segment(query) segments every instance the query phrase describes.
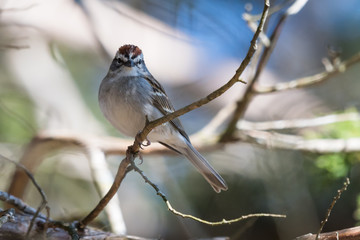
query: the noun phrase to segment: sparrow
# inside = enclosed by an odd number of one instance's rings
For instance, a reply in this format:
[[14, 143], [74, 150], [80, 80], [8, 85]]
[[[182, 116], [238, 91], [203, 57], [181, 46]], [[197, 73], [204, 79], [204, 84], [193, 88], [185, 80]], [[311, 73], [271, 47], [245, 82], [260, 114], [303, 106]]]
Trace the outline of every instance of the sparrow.
[[[142, 51], [139, 47], [127, 44], [119, 48], [111, 64], [108, 72], [102, 81], [99, 90], [98, 100], [102, 112], [109, 122], [118, 130], [123, 134], [134, 138], [145, 126], [148, 121], [152, 121], [171, 113], [175, 111], [174, 108], [161, 84], [154, 78], [145, 65], [144, 58]], [[217, 193], [228, 188], [224, 180], [209, 163], [193, 146], [179, 119], [175, 119], [156, 127], [148, 134], [147, 139], [150, 142], [157, 142], [178, 153], [183, 155], [190, 161]]]

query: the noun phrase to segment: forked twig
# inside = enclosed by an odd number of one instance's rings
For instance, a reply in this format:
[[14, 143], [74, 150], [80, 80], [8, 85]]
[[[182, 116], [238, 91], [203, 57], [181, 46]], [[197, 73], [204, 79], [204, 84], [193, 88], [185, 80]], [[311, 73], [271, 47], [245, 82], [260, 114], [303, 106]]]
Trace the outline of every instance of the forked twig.
[[315, 240], [318, 240], [319, 236], [323, 229], [323, 228], [327, 222], [329, 218], [333, 208], [338, 200], [340, 199], [342, 193], [347, 190], [348, 185], [349, 187], [350, 182], [349, 178], [346, 178], [345, 182], [343, 183], [343, 187], [337, 191], [337, 195], [334, 197], [332, 202], [330, 206], [327, 211], [325, 218], [321, 223], [321, 225], [317, 234]]
[[342, 61], [338, 65], [334, 66], [331, 71], [326, 71], [310, 76], [286, 82], [281, 83], [277, 83], [273, 85], [267, 86], [258, 84], [254, 86], [254, 91], [258, 94], [265, 94], [274, 92], [278, 92], [286, 90], [296, 89], [303, 88], [315, 85], [323, 82], [335, 76], [344, 72], [349, 68], [355, 64], [360, 62], [360, 53], [358, 53], [353, 56], [347, 60]]
[[259, 78], [269, 59], [272, 52], [275, 47], [283, 25], [288, 16], [285, 12], [282, 16], [275, 27], [274, 31], [270, 37], [270, 45], [265, 48], [261, 56], [260, 56], [258, 65], [254, 75], [247, 86], [246, 90], [241, 99], [236, 102], [237, 105], [233, 115], [225, 131], [220, 138], [219, 142], [225, 142], [233, 140], [234, 136], [233, 136], [236, 129], [236, 125], [240, 118], [242, 118], [246, 111], [249, 104], [253, 98], [255, 94], [253, 90]]
[[216, 98], [220, 96], [233, 86], [235, 83], [239, 82], [240, 77], [243, 72], [250, 62], [257, 48], [257, 40], [260, 34], [263, 30], [264, 25], [267, 18], [268, 13], [270, 6], [269, 0], [264, 0], [264, 6], [261, 18], [259, 24], [255, 33], [253, 37], [248, 51], [246, 56], [241, 63], [234, 76], [225, 84], [207, 96], [180, 109], [172, 113], [153, 121], [149, 122], [144, 128], [137, 136], [134, 142], [133, 147], [133, 152], [138, 152], [140, 144], [144, 141], [152, 129], [175, 118], [180, 116], [201, 106], [208, 103]]
[[166, 204], [168, 208], [168, 210], [174, 214], [183, 218], [188, 218], [196, 221], [201, 223], [213, 226], [235, 223], [249, 218], [258, 217], [269, 217], [284, 218], [287, 216], [285, 215], [280, 214], [258, 213], [245, 215], [235, 219], [228, 220], [224, 219], [220, 221], [217, 221], [213, 222], [202, 219], [189, 214], [185, 214], [180, 212], [173, 208], [166, 196], [160, 191], [159, 187], [155, 184], [144, 174], [142, 170], [137, 167], [133, 161], [132, 163], [132, 167], [134, 171], [138, 172], [143, 179], [147, 183], [154, 188], [156, 192], [162, 199]]

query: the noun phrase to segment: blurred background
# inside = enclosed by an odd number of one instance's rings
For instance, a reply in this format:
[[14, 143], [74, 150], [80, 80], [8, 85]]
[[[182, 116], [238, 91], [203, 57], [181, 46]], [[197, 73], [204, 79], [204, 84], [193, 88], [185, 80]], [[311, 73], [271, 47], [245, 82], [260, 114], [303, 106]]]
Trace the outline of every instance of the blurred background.
[[[201, 98], [222, 85], [231, 78], [247, 52], [253, 33], [241, 16], [246, 10], [255, 15], [261, 13], [264, 1], [222, 0], [205, 1], [175, 0], [51, 0], [0, 0], [0, 155], [19, 161], [27, 145], [36, 134], [42, 132], [70, 132], [77, 136], [110, 136], [123, 137], [103, 118], [97, 103], [98, 88], [118, 48], [125, 44], [136, 44], [142, 49], [148, 68], [157, 80], [162, 83], [175, 107], [179, 108]], [[324, 231], [331, 231], [356, 226], [360, 218], [360, 169], [358, 153], [318, 154], [287, 150], [265, 149], [252, 144], [236, 142], [214, 151], [201, 152], [228, 182], [229, 190], [217, 195], [182, 156], [144, 155], [144, 161], [140, 166], [147, 176], [157, 184], [177, 210], [212, 221], [234, 218], [250, 213], [265, 212], [287, 214], [287, 219], [255, 218], [230, 225], [212, 227], [178, 217], [169, 212], [163, 202], [138, 174], [130, 172], [118, 191], [123, 220], [119, 233], [158, 239], [193, 239], [226, 236], [232, 239], [291, 239], [309, 232], [316, 232], [337, 189], [341, 188], [345, 177], [349, 177], [352, 183], [335, 207]], [[260, 83], [269, 84], [288, 81], [325, 71], [322, 59], [328, 57], [329, 47], [341, 52], [340, 59], [346, 60], [360, 51], [360, 8], [357, 0], [338, 1], [334, 0], [319, 0], [308, 2], [298, 14], [289, 17], [283, 28], [277, 45], [265, 70], [260, 77]], [[357, 112], [359, 108], [360, 65], [355, 65], [347, 71], [321, 84], [303, 89], [258, 96], [250, 103], [244, 119], [255, 121], [306, 118], [349, 111]], [[75, 149], [64, 148], [59, 151], [49, 153], [34, 174], [48, 197], [52, 219], [72, 220], [81, 218], [91, 210], [99, 200], [93, 181], [88, 161], [84, 153]], [[189, 135], [196, 133], [229, 103], [240, 99], [247, 85], [237, 84], [220, 98], [181, 117], [183, 124]], [[360, 123], [352, 121], [296, 132], [318, 138], [339, 138], [360, 137]], [[8, 163], [0, 161], [0, 190], [7, 191], [15, 167]], [[29, 185], [23, 199], [35, 208], [41, 200], [33, 187]], [[123, 156], [114, 155], [106, 157], [113, 175]], [[111, 229], [103, 214], [95, 224], [106, 231]], [[271, 31], [281, 12], [271, 16], [268, 27]], [[272, 6], [282, 4], [287, 1], [271, 1]], [[246, 82], [249, 71], [242, 77]]]

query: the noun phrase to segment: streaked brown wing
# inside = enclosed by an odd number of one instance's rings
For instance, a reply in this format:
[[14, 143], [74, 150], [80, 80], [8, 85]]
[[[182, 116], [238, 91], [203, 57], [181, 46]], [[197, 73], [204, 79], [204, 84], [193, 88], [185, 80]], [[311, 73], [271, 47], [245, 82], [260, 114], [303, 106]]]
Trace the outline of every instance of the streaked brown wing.
[[[154, 93], [152, 94], [153, 102], [154, 106], [163, 114], [166, 115], [171, 113], [175, 111], [175, 110], [168, 98], [168, 97], [165, 92], [165, 91], [158, 81], [156, 81], [156, 79], [150, 75], [151, 76], [144, 76], [145, 79], [149, 82], [153, 89]], [[179, 119], [175, 118], [169, 122], [189, 141], [190, 141], [188, 136], [185, 131]]]

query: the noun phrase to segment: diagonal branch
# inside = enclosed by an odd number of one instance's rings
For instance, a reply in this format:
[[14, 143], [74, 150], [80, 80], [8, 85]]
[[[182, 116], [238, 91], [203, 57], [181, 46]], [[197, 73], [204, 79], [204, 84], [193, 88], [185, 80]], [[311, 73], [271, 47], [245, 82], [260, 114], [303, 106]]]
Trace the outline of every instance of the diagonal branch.
[[254, 87], [259, 79], [260, 75], [265, 67], [276, 45], [285, 21], [288, 17], [297, 13], [304, 7], [308, 0], [296, 0], [281, 16], [276, 25], [270, 38], [270, 45], [265, 48], [260, 58], [256, 71], [249, 84], [244, 94], [241, 99], [237, 101], [237, 105], [232, 118], [229, 123], [225, 131], [220, 138], [219, 142], [225, 142], [230, 141], [235, 139], [233, 135], [236, 129], [236, 125], [239, 120], [243, 117], [247, 109], [249, 104], [253, 98], [255, 94]]
[[263, 53], [260, 58], [258, 66], [255, 73], [253, 77], [249, 83], [244, 94], [240, 100], [236, 103], [237, 105], [232, 118], [229, 123], [226, 130], [220, 138], [220, 142], [225, 142], [233, 140], [233, 134], [236, 129], [236, 125], [239, 119], [243, 117], [248, 106], [252, 99], [255, 94], [253, 90], [254, 85], [258, 80], [260, 75], [265, 67], [272, 52], [276, 45], [277, 40], [280, 34], [282, 28], [288, 15], [284, 14], [280, 19], [277, 24], [270, 38], [270, 46], [266, 47]]
[[319, 238], [320, 233], [322, 232], [323, 228], [327, 222], [334, 207], [336, 203], [340, 198], [343, 192], [346, 191], [348, 186], [349, 186], [350, 182], [349, 178], [346, 178], [345, 182], [343, 183], [343, 187], [337, 191], [337, 195], [333, 198], [333, 201], [332, 201], [330, 206], [327, 211], [325, 218], [321, 223], [320, 229], [319, 230], [316, 236], [315, 240], [318, 240]]
[[113, 183], [111, 187], [107, 193], [100, 201], [96, 207], [84, 218], [79, 222], [78, 226], [80, 229], [84, 229], [87, 225], [97, 217], [106, 206], [116, 193], [120, 186], [127, 173], [127, 169], [133, 159], [133, 155], [127, 153], [126, 157], [122, 160], [120, 164]]
[[132, 148], [133, 152], [138, 152], [141, 144], [145, 139], [152, 129], [173, 119], [182, 115], [199, 107], [208, 103], [216, 98], [220, 96], [233, 86], [234, 84], [238, 82], [241, 75], [245, 69], [248, 65], [257, 48], [256, 43], [258, 38], [260, 34], [263, 30], [263, 27], [267, 18], [268, 13], [270, 5], [269, 0], [264, 0], [264, 6], [261, 19], [257, 29], [253, 37], [248, 51], [246, 56], [236, 71], [235, 75], [224, 85], [207, 96], [199, 100], [176, 111], [163, 117], [148, 123], [144, 128], [137, 136], [135, 140]]

